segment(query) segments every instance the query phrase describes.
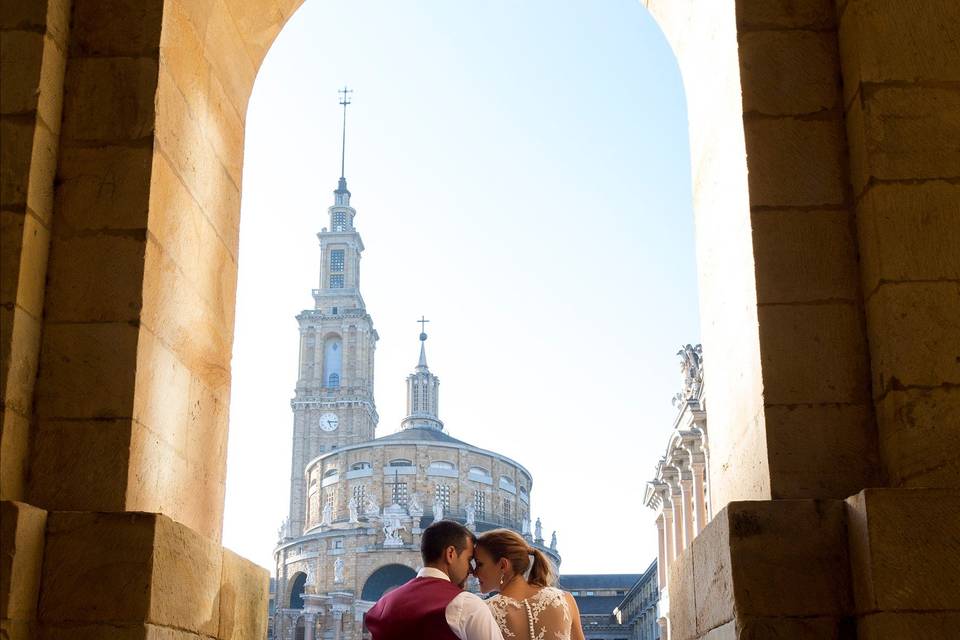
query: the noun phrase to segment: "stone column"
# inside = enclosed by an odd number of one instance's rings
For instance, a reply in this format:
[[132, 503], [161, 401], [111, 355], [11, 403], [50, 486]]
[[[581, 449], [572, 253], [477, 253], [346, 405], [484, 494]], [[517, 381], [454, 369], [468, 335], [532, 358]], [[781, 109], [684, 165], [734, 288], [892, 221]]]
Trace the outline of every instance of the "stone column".
[[689, 546], [696, 534], [693, 527], [693, 516], [694, 510], [692, 486], [692, 480], [682, 478], [679, 482], [681, 492], [682, 508], [683, 539], [682, 548], [686, 548]]
[[671, 487], [671, 500], [673, 507], [673, 530], [674, 558], [678, 557], [684, 549], [683, 534], [683, 523], [684, 513], [682, 503], [683, 498], [678, 486], [676, 487]]
[[666, 546], [665, 563], [666, 565], [664, 570], [668, 576], [669, 568], [676, 555], [676, 550], [674, 542], [673, 509], [665, 504], [663, 513], [664, 535], [664, 542]]
[[660, 587], [666, 586], [666, 569], [667, 565], [665, 532], [664, 521], [664, 514], [661, 508], [661, 512], [656, 519], [656, 524], [658, 531], [658, 579]]
[[341, 640], [342, 636], [342, 621], [345, 611], [342, 607], [334, 606], [331, 611], [332, 615], [334, 630], [334, 640]]
[[702, 462], [695, 462], [691, 464], [692, 473], [694, 512], [694, 535], [698, 535], [703, 529], [707, 522], [706, 513], [706, 507], [704, 491], [705, 471], [705, 464]]
[[304, 640], [313, 640], [315, 631], [316, 619], [316, 613], [306, 613], [303, 615], [304, 621]]

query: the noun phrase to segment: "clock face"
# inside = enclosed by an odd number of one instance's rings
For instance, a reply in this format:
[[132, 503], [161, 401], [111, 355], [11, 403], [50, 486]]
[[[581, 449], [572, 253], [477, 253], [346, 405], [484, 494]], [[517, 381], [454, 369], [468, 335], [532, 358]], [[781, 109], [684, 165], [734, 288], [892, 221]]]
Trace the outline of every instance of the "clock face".
[[338, 427], [338, 416], [334, 413], [328, 412], [320, 415], [320, 426], [322, 430], [329, 432], [335, 431]]

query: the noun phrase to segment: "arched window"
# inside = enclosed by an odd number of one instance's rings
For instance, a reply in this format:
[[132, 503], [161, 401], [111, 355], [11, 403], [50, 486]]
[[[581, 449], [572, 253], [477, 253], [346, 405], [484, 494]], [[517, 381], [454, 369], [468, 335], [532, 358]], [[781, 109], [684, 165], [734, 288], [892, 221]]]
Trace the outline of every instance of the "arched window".
[[452, 463], [447, 461], [433, 461], [430, 465], [430, 470], [449, 470], [451, 471], [456, 470], [457, 466]]
[[404, 459], [392, 459], [388, 464], [389, 467], [406, 467], [413, 466], [412, 460]]
[[351, 470], [360, 470], [372, 468], [372, 464], [369, 462], [358, 462], [351, 465]]
[[340, 336], [332, 336], [327, 338], [324, 342], [323, 379], [327, 387], [339, 387], [342, 370], [342, 342]]
[[338, 470], [335, 468], [327, 470], [322, 477], [326, 478], [334, 476], [338, 474]]
[[307, 576], [303, 573], [297, 573], [293, 580], [290, 589], [289, 608], [294, 609], [303, 609], [304, 605], [303, 596], [305, 584]]

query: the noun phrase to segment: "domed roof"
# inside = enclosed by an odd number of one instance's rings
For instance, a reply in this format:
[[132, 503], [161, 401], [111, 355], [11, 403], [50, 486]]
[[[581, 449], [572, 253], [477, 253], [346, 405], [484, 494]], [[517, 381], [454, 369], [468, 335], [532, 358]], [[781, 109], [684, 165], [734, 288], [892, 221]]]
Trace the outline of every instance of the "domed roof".
[[474, 446], [452, 437], [441, 431], [434, 428], [414, 426], [402, 430], [395, 433], [377, 438], [367, 443], [372, 445], [384, 443], [390, 443], [404, 441], [423, 441], [445, 443], [457, 445]]

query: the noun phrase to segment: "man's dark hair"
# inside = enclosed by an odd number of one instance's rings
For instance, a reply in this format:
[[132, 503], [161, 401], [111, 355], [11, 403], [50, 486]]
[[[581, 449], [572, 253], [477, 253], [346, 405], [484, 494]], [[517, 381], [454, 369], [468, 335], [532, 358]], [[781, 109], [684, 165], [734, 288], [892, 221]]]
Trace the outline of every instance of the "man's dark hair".
[[447, 547], [454, 546], [458, 554], [462, 553], [467, 546], [467, 539], [477, 540], [472, 532], [461, 524], [451, 520], [440, 520], [432, 523], [423, 531], [421, 539], [421, 553], [424, 564], [426, 565], [439, 561], [443, 556]]

